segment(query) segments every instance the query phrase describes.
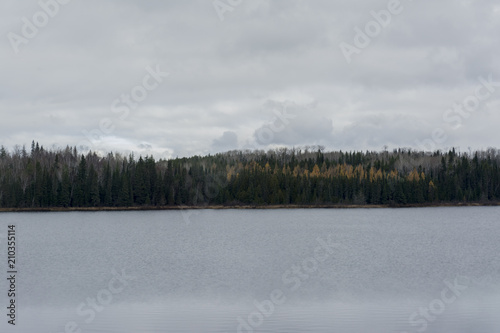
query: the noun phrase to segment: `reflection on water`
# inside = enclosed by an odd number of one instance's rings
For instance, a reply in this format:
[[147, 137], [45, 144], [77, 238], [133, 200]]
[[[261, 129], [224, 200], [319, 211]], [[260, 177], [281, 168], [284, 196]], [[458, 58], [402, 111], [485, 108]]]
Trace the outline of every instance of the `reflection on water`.
[[[497, 315], [500, 309], [498, 239], [500, 228], [497, 218], [500, 208], [456, 208], [349, 210], [253, 210], [201, 211], [191, 215], [187, 224], [180, 212], [109, 212], [89, 213], [1, 214], [1, 228], [12, 222], [17, 224], [19, 244], [19, 306], [17, 332], [184, 332], [451, 332], [500, 332], [500, 320]], [[0, 325], [1, 331], [13, 331], [4, 320]], [[0, 288], [6, 291], [7, 284], [2, 280]]]

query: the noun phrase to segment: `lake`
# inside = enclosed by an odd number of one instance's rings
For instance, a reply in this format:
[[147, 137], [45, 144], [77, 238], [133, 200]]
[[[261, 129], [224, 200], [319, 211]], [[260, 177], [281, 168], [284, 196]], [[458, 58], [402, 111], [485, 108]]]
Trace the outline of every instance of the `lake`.
[[9, 281], [3, 277], [0, 282], [1, 332], [287, 332], [371, 332], [394, 332], [485, 333], [500, 332], [500, 261], [499, 250], [500, 228], [500, 207], [463, 207], [455, 208], [226, 210], [30, 213], [1, 213], [0, 220], [1, 271], [7, 279], [7, 225], [16, 225], [16, 328], [7, 323]]

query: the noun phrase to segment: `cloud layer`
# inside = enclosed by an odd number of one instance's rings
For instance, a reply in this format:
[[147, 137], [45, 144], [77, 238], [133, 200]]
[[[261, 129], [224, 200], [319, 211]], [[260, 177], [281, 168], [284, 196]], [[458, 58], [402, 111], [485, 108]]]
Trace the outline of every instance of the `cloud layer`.
[[[227, 1], [96, 1], [60, 0], [24, 1], [4, 0], [0, 6], [0, 116], [0, 143], [8, 147], [37, 140], [45, 146], [81, 145], [94, 150], [131, 152], [166, 157], [212, 153], [245, 147], [264, 149], [276, 146], [323, 145], [330, 149], [379, 150], [383, 147], [444, 148], [454, 146], [463, 149], [499, 146], [500, 66], [498, 35], [500, 31], [500, 6], [494, 1], [359, 1], [355, 3], [320, 0], [244, 0], [234, 6]], [[286, 108], [291, 116], [284, 122], [277, 115]], [[348, 45], [355, 51], [346, 58], [341, 45]], [[155, 78], [154, 71], [169, 74]], [[213, 4], [227, 4], [222, 9]]]

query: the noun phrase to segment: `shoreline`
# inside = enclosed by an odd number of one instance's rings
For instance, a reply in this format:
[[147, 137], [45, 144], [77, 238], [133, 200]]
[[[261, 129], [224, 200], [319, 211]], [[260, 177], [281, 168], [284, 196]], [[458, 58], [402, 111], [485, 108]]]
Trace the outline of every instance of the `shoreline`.
[[62, 212], [85, 211], [93, 212], [104, 211], [144, 211], [167, 210], [192, 210], [199, 209], [208, 210], [231, 209], [258, 209], [262, 210], [269, 209], [365, 209], [388, 208], [416, 208], [439, 207], [475, 207], [500, 206], [500, 202], [471, 202], [469, 203], [460, 202], [456, 203], [439, 203], [409, 204], [402, 205], [400, 204], [364, 204], [360, 205], [352, 204], [307, 205], [217, 205], [195, 206], [141, 206], [119, 207], [40, 207], [18, 208], [0, 208], [0, 213], [5, 212]]

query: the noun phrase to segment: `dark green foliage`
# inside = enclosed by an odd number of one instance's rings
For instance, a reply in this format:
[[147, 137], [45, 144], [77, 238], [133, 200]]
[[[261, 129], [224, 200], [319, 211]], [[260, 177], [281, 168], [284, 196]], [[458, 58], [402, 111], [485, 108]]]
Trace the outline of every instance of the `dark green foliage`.
[[500, 153], [493, 149], [472, 154], [460, 154], [453, 149], [446, 153], [437, 151], [431, 154], [401, 149], [391, 152], [325, 152], [321, 149], [307, 150], [281, 148], [274, 151], [234, 151], [213, 156], [184, 158], [156, 161], [152, 156], [140, 157], [136, 160], [132, 155], [127, 158], [112, 152], [103, 158], [92, 152], [79, 156], [75, 148], [69, 147], [56, 151], [46, 150], [33, 140], [29, 155], [24, 148], [16, 148], [13, 153], [0, 146], [0, 207], [81, 207], [202, 205], [278, 205], [287, 204], [304, 205], [327, 204], [419, 204], [441, 202], [479, 202], [498, 201], [500, 197]]

